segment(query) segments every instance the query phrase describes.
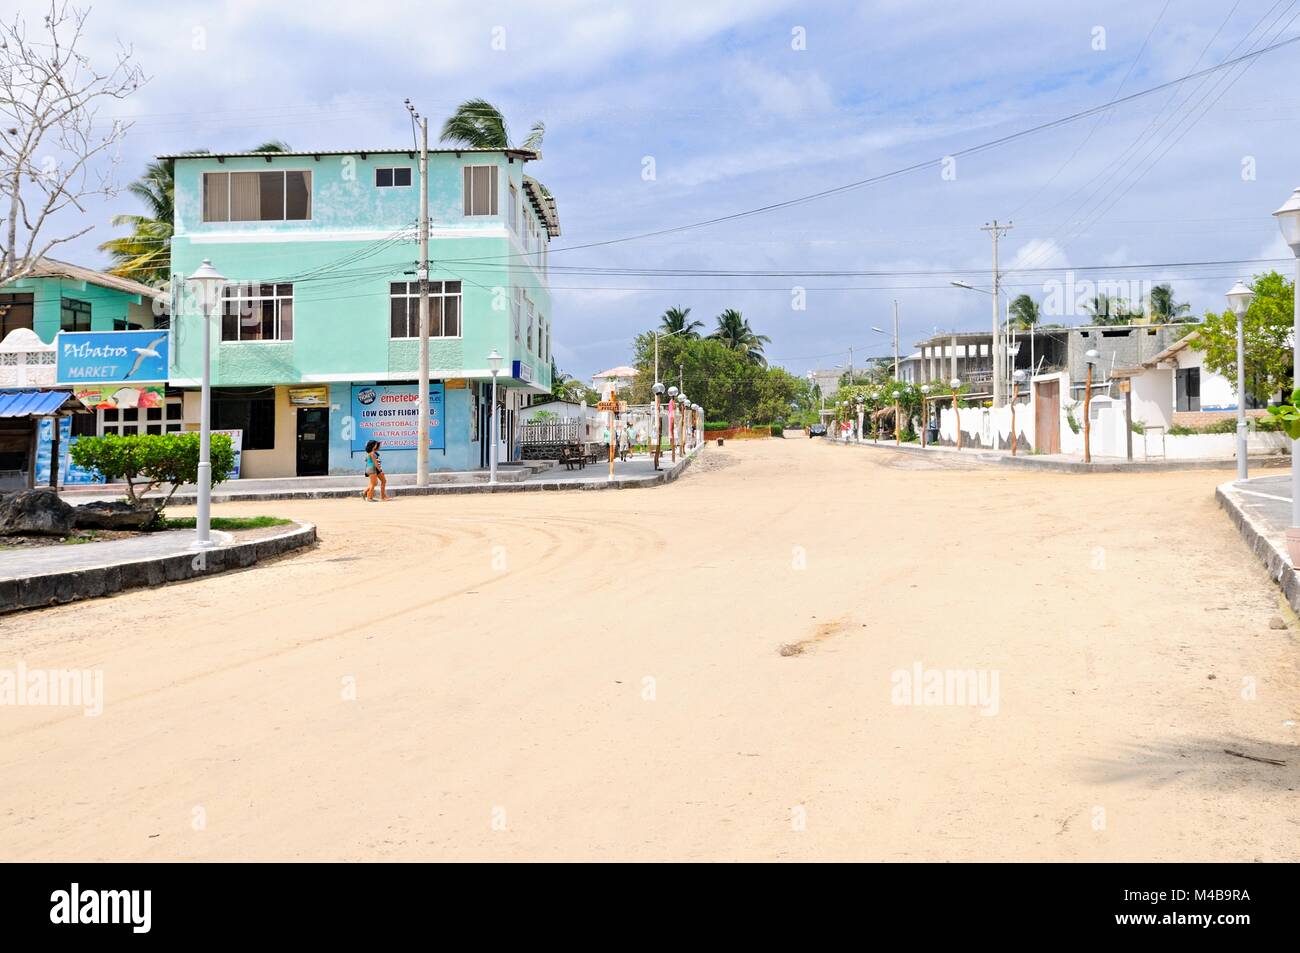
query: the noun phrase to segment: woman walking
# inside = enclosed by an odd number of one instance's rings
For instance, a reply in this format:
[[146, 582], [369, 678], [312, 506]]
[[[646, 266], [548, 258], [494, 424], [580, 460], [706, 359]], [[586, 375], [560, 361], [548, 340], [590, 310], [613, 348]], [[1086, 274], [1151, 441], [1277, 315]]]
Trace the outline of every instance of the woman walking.
[[369, 485], [362, 495], [367, 501], [374, 502], [374, 493], [377, 483], [380, 489], [380, 501], [387, 501], [391, 499], [386, 490], [386, 476], [383, 470], [379, 451], [380, 441], [371, 440], [366, 443], [366, 473], [369, 479]]

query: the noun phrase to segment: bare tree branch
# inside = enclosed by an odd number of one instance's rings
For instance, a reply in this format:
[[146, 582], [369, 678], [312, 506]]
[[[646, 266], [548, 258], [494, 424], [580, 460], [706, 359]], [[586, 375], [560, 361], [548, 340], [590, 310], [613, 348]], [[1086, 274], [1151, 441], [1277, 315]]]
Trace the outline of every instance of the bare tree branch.
[[0, 283], [27, 276], [51, 249], [88, 233], [94, 226], [65, 225], [61, 213], [86, 212], [88, 198], [115, 196], [116, 146], [131, 125], [114, 119], [106, 128], [99, 109], [107, 101], [124, 100], [147, 81], [142, 69], [133, 62], [130, 47], [120, 47], [110, 70], [96, 70], [78, 48], [83, 39], [88, 12], [52, 0], [39, 31], [33, 33], [20, 15], [0, 26], [0, 216]]

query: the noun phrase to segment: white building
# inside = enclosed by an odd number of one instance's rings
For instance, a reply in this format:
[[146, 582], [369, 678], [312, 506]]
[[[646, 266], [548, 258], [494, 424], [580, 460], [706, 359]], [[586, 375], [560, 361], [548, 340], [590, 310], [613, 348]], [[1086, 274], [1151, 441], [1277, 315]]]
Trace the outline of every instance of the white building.
[[616, 391], [620, 392], [630, 387], [638, 372], [635, 368], [627, 366], [619, 366], [600, 372], [592, 377], [592, 388], [603, 397], [612, 388]]
[[[1112, 376], [1130, 381], [1133, 421], [1153, 426], [1203, 426], [1236, 414], [1237, 402], [1236, 388], [1228, 378], [1211, 369], [1205, 362], [1205, 352], [1195, 348], [1198, 332], [1193, 332], [1135, 367], [1115, 369]], [[1249, 416], [1264, 416], [1263, 405], [1252, 400], [1247, 394], [1247, 412]]]

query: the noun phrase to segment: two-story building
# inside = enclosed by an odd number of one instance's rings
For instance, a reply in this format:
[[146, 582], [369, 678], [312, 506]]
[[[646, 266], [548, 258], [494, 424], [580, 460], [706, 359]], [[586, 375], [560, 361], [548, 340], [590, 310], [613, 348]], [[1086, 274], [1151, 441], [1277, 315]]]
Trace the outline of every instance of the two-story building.
[[[407, 149], [216, 154], [165, 156], [175, 163], [175, 216], [171, 271], [177, 287], [206, 259], [227, 279], [211, 330], [212, 427], [242, 432], [242, 477], [363, 473], [365, 441], [379, 438], [389, 472], [415, 471], [419, 328], [418, 229], [420, 187], [418, 153]], [[523, 168], [538, 155], [526, 149], [431, 149], [429, 156], [431, 469], [470, 470], [488, 465], [491, 377], [488, 355], [494, 351], [504, 358], [497, 382], [501, 461], [515, 458], [516, 415], [532, 395], [550, 390], [553, 314], [546, 273], [548, 242], [560, 233], [555, 201]], [[186, 426], [197, 426], [202, 365], [202, 320], [198, 301], [177, 293], [172, 335], [170, 384], [186, 389]]]

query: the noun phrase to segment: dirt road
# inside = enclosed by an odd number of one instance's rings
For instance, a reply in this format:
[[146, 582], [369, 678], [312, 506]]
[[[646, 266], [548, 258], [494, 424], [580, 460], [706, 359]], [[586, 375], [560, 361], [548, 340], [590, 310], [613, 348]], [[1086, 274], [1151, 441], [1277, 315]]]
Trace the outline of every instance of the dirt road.
[[[54, 708], [0, 708], [0, 858], [15, 859], [635, 858], [1293, 860], [1300, 856], [1299, 783], [1300, 653], [1294, 619], [1211, 497], [1224, 472], [1073, 476], [931, 466], [913, 457], [791, 439], [710, 448], [680, 482], [654, 490], [265, 504], [222, 504], [220, 515], [287, 514], [319, 523], [320, 547], [256, 570], [8, 618], [0, 624], [0, 667], [102, 669], [106, 699], [101, 716]], [[1280, 767], [1226, 755], [1224, 748], [1288, 762]]]

